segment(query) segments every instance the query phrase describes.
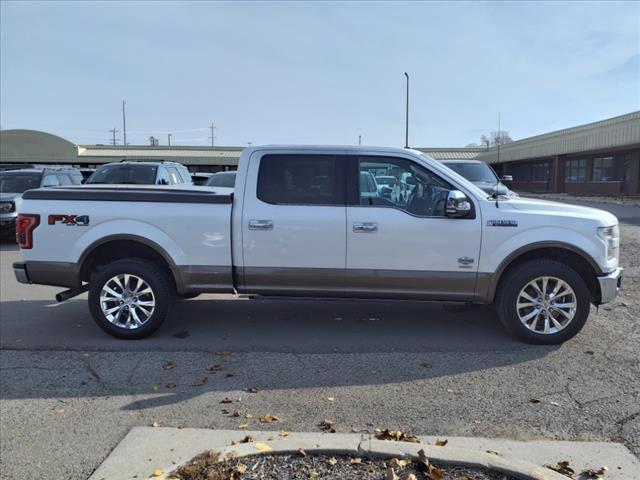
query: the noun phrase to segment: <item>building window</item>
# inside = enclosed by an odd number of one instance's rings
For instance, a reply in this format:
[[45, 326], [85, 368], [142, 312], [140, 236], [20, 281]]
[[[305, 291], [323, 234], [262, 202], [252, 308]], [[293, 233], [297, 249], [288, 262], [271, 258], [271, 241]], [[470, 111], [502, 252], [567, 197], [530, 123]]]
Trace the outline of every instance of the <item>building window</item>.
[[579, 160], [570, 160], [566, 161], [565, 172], [565, 180], [568, 182], [584, 182], [586, 179], [586, 159], [581, 159]]
[[515, 163], [512, 167], [512, 171], [514, 182], [527, 182], [531, 180], [531, 164], [521, 164]]
[[609, 156], [605, 157], [595, 157], [593, 160], [593, 181], [611, 181], [618, 180], [616, 173], [615, 165], [615, 161], [613, 156]]
[[533, 181], [540, 182], [544, 182], [548, 181], [549, 177], [549, 162], [542, 162], [540, 163], [533, 164], [532, 169], [532, 173], [533, 173], [532, 177]]

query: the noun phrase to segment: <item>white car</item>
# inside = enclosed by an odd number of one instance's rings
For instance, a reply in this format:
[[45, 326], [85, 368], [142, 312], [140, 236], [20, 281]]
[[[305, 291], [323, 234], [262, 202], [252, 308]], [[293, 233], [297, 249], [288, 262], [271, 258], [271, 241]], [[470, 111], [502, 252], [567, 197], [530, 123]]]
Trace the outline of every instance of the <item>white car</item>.
[[[234, 190], [226, 188], [86, 185], [26, 191], [16, 224], [23, 261], [13, 264], [19, 282], [61, 286], [70, 289], [57, 295], [61, 301], [88, 289], [90, 310], [99, 327], [119, 338], [140, 338], [152, 334], [163, 322], [174, 298], [208, 292], [262, 295], [408, 299], [469, 302], [495, 304], [500, 320], [509, 331], [528, 342], [550, 344], [562, 342], [577, 334], [588, 319], [590, 304], [608, 303], [616, 296], [622, 277], [619, 259], [619, 231], [616, 217], [601, 210], [525, 198], [490, 199], [481, 189], [443, 165], [416, 150], [390, 148], [266, 146], [246, 148], [241, 155]], [[373, 203], [360, 188], [360, 172], [394, 170], [412, 187], [409, 197], [399, 203], [380, 198]]]

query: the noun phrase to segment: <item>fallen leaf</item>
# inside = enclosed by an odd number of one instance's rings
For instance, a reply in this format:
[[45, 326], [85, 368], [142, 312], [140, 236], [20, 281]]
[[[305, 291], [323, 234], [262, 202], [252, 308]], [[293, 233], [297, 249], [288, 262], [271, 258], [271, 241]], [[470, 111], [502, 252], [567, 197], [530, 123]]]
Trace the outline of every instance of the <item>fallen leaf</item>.
[[596, 468], [587, 469], [581, 472], [581, 477], [585, 477], [588, 479], [603, 479], [607, 470], [608, 470], [608, 467], [604, 466], [598, 469]]
[[289, 432], [285, 430], [281, 430], [283, 431], [280, 431], [279, 435], [282, 437], [287, 437], [289, 434]]
[[248, 428], [249, 425], [246, 423], [242, 424], [240, 424], [238, 428], [240, 429], [244, 429]]
[[168, 383], [164, 386], [167, 388], [171, 389], [176, 388], [176, 384], [174, 383]]
[[388, 466], [397, 470], [401, 470], [407, 466], [411, 464], [411, 460], [405, 459], [400, 460], [396, 458], [392, 458], [388, 463]]
[[193, 385], [194, 386], [200, 386], [204, 385], [207, 381], [207, 377], [198, 377], [195, 381]]
[[320, 475], [317, 471], [313, 470], [310, 470], [308, 473], [309, 478], [316, 478], [320, 476]]
[[337, 464], [338, 462], [338, 461], [335, 457], [331, 457], [328, 461], [329, 464], [333, 466]]
[[153, 422], [151, 426], [154, 427], [158, 428], [159, 427], [164, 427], [165, 425], [166, 424], [162, 421], [158, 422]]
[[427, 362], [421, 364], [423, 367], [428, 369], [432, 368], [433, 365], [431, 363]]
[[260, 417], [259, 420], [262, 423], [269, 423], [276, 422], [280, 421], [280, 418], [274, 415], [270, 414], [267, 414]]
[[419, 443], [420, 441], [418, 437], [412, 434], [400, 431], [401, 430], [392, 430], [386, 429], [381, 431], [380, 430], [376, 431], [375, 436], [377, 439], [382, 440], [400, 441], [414, 443]]
[[223, 366], [219, 364], [211, 364], [206, 367], [206, 371], [214, 373], [222, 370], [223, 368]]
[[349, 459], [349, 463], [353, 465], [354, 464], [360, 464], [362, 463], [362, 459], [358, 457], [354, 457], [356, 458], [351, 458]]
[[306, 456], [306, 453], [304, 449], [302, 448], [301, 447], [298, 451], [298, 453], [302, 456]]
[[224, 350], [217, 352], [216, 351], [216, 355], [226, 357], [231, 356], [233, 353], [231, 351], [224, 349], [226, 350]]
[[411, 473], [406, 473], [408, 474], [404, 474], [401, 478], [401, 480], [417, 480], [417, 478], [415, 474]]
[[428, 480], [438, 480], [444, 476], [444, 470], [440, 468], [434, 466], [427, 457], [423, 448], [418, 453], [418, 470], [424, 472]]
[[183, 423], [181, 423], [176, 426], [177, 429], [183, 429], [187, 427], [187, 425]]
[[464, 474], [463, 474], [458, 477], [458, 480], [472, 480], [471, 478]]
[[487, 453], [499, 456], [501, 454], [497, 451], [493, 450], [486, 450], [486, 454]]
[[231, 417], [235, 417], [236, 418], [241, 416], [241, 413], [239, 411], [235, 411], [230, 414]]
[[258, 442], [255, 445], [256, 450], [263, 452], [271, 451], [272, 449], [271, 447], [266, 444]]
[[247, 468], [247, 466], [241, 463], [237, 463], [234, 468], [234, 472], [241, 474], [243, 474], [246, 472]]
[[166, 370], [172, 369], [175, 368], [175, 364], [171, 361], [166, 361], [162, 366], [163, 369]]
[[446, 446], [448, 442], [449, 441], [445, 439], [445, 440], [436, 439], [435, 444], [437, 446]]
[[569, 461], [560, 461], [554, 466], [547, 464], [544, 465], [545, 467], [567, 476], [572, 476], [576, 473], [575, 472], [569, 465]]
[[481, 420], [474, 420], [474, 424], [476, 425], [480, 425], [482, 423]]
[[334, 402], [335, 401], [335, 397], [327, 397], [326, 399], [331, 402]]
[[325, 419], [317, 425], [322, 430], [331, 433], [336, 433], [336, 430], [334, 422], [328, 419]]
[[161, 469], [157, 469], [152, 473], [151, 477], [159, 477], [163, 475], [164, 473], [165, 472]]
[[253, 418], [253, 415], [251, 413], [247, 412], [244, 414], [244, 418], [249, 419]]
[[356, 427], [352, 427], [351, 430], [352, 433], [359, 433], [360, 431], [360, 429]]
[[385, 480], [400, 480], [400, 479], [393, 468], [387, 468], [385, 472]]

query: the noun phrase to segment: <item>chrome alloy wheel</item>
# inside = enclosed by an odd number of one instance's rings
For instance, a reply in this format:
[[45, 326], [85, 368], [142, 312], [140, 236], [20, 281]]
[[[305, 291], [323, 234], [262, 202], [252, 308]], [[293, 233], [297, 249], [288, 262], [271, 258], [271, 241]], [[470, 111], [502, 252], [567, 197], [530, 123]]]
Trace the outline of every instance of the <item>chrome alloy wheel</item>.
[[564, 281], [555, 277], [539, 277], [527, 283], [518, 295], [516, 309], [521, 323], [530, 330], [539, 334], [555, 334], [568, 326], [575, 316], [577, 308], [577, 300], [573, 289]]
[[155, 298], [153, 290], [142, 278], [131, 274], [119, 274], [107, 280], [102, 289], [100, 295], [100, 305], [102, 312], [107, 320], [118, 327], [130, 330], [136, 329], [144, 325], [153, 314], [155, 307]]

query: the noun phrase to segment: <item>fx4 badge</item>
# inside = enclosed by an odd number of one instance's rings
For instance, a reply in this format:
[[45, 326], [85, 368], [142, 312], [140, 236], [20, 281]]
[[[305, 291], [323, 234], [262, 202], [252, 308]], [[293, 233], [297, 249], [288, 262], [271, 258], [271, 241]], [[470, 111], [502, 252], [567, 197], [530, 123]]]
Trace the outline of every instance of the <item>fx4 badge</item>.
[[488, 220], [487, 222], [487, 226], [492, 227], [517, 227], [519, 223], [515, 220]]
[[48, 216], [48, 224], [50, 225], [63, 224], [67, 226], [89, 226], [89, 215], [71, 215], [53, 214]]

